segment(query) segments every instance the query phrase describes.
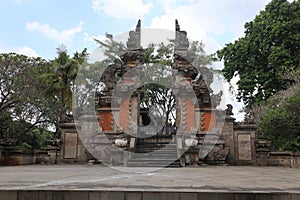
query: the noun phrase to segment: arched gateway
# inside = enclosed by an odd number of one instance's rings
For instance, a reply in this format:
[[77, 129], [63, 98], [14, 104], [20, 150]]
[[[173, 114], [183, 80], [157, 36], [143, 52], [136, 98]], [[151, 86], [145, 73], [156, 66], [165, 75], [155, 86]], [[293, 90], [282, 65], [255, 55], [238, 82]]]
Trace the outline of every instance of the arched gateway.
[[[126, 135], [124, 138], [129, 141], [131, 140], [131, 151], [139, 153], [144, 159], [129, 158], [127, 165], [131, 166], [154, 166], [170, 164], [182, 157], [186, 148], [184, 142], [188, 138], [193, 144], [195, 155], [193, 160], [197, 160], [199, 149], [197, 149], [198, 141], [197, 136], [203, 138], [206, 132], [211, 132], [217, 127], [216, 114], [217, 99], [217, 95], [212, 95], [212, 91], [209, 86], [212, 78], [212, 73], [205, 68], [199, 70], [191, 64], [192, 56], [188, 51], [189, 47], [189, 42], [185, 31], [181, 31], [177, 19], [175, 26], [176, 31], [175, 38], [175, 44], [174, 59], [171, 70], [173, 80], [165, 87], [172, 87], [172, 93], [176, 99], [176, 118], [168, 121], [169, 116], [152, 116], [152, 119], [149, 118], [149, 109], [141, 108], [140, 103], [144, 90], [141, 90], [139, 86], [143, 87], [147, 81], [142, 81], [150, 77], [145, 78], [147, 69], [143, 68], [143, 61], [141, 57], [141, 22], [139, 21], [136, 27], [135, 31], [130, 31], [127, 43], [127, 52], [121, 56], [123, 64], [116, 62], [108, 67], [101, 79], [107, 87], [106, 92], [99, 95], [99, 123], [104, 132], [108, 133], [119, 131]], [[151, 158], [148, 154], [143, 156], [142, 153], [157, 152], [157, 155]], [[181, 146], [179, 156], [177, 146]], [[156, 81], [156, 85], [165, 83]], [[147, 66], [157, 69], [157, 66]], [[121, 80], [114, 77], [122, 77]], [[215, 137], [216, 142], [220, 139]], [[184, 165], [184, 160], [180, 163]], [[176, 166], [177, 162], [172, 164]]]
[[[186, 32], [181, 30], [177, 20], [175, 22], [175, 40], [174, 59], [169, 72], [169, 82], [164, 82], [165, 76], [159, 81], [154, 82], [147, 75], [147, 69], [144, 65], [141, 54], [141, 21], [139, 20], [135, 30], [129, 32], [129, 37], [127, 43], [127, 50], [121, 57], [121, 62], [117, 60], [106, 68], [100, 80], [106, 85], [106, 90], [96, 95], [98, 121], [93, 124], [87, 116], [83, 116], [80, 127], [81, 132], [94, 132], [88, 137], [83, 135], [79, 139], [72, 127], [63, 126], [62, 137], [63, 147], [61, 151], [62, 156], [61, 161], [81, 161], [89, 159], [88, 153], [105, 164], [114, 165], [157, 167], [171, 166], [177, 167], [189, 164], [198, 164], [203, 162], [217, 164], [224, 164], [230, 151], [230, 160], [236, 160], [236, 146], [234, 137], [233, 120], [230, 116], [230, 110], [222, 117], [222, 112], [217, 111], [216, 107], [221, 99], [221, 94], [214, 95], [210, 87], [213, 75], [207, 68], [198, 68], [193, 65], [193, 55], [189, 50], [189, 42]], [[169, 95], [173, 96], [175, 107], [173, 117], [169, 119], [170, 113], [166, 115], [156, 115], [163, 107], [147, 108], [141, 106], [141, 100], [147, 90], [142, 88], [148, 84], [161, 85], [166, 88], [171, 88]], [[248, 144], [251, 150], [246, 153], [253, 155], [253, 132], [250, 132]], [[157, 66], [147, 66], [153, 68]], [[96, 123], [98, 127], [94, 128]]]

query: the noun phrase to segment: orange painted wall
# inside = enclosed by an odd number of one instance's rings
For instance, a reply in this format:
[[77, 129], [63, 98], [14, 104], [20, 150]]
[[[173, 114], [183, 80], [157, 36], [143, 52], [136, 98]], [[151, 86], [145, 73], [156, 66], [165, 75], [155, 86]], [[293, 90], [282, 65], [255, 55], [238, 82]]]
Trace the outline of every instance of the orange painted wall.
[[123, 127], [123, 130], [129, 130], [129, 99], [125, 99], [127, 100], [124, 100], [122, 104], [120, 106], [120, 126]]
[[103, 131], [108, 131], [112, 130], [112, 112], [110, 111], [101, 111], [99, 114], [99, 125], [102, 127]]
[[204, 131], [209, 131], [216, 127], [216, 112], [212, 111], [205, 111], [204, 116], [203, 123], [204, 121]]
[[186, 115], [185, 119], [186, 121], [185, 126], [187, 126], [183, 129], [186, 131], [190, 131], [191, 129], [191, 128], [195, 127], [195, 108], [193, 103], [188, 99], [186, 99], [185, 102], [186, 108], [185, 106], [186, 111]]

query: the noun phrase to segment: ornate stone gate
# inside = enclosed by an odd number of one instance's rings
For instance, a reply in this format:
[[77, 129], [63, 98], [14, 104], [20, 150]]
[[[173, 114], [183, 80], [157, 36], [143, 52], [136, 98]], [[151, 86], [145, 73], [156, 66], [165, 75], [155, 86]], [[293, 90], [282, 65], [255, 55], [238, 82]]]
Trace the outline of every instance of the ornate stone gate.
[[[176, 131], [172, 130], [172, 134], [153, 134], [148, 137], [141, 137], [141, 132], [147, 130], [142, 125], [142, 116], [146, 111], [140, 109], [141, 81], [144, 71], [141, 53], [141, 21], [139, 20], [135, 30], [129, 32], [129, 37], [127, 43], [127, 50], [121, 57], [121, 62], [117, 60], [106, 68], [100, 80], [107, 87], [104, 92], [97, 94], [98, 103], [97, 113], [98, 121], [90, 122], [88, 113], [82, 117], [80, 128], [82, 132], [94, 132], [88, 138], [84, 136], [78, 137], [76, 131], [62, 131], [63, 145], [61, 152], [61, 162], [74, 161], [79, 161], [83, 162], [90, 158], [91, 154], [98, 159], [97, 155], [101, 155], [101, 162], [111, 165], [140, 166], [181, 166], [205, 163], [213, 164], [238, 163], [253, 163], [255, 154], [254, 146], [253, 129], [241, 133], [234, 129], [234, 120], [230, 117], [232, 108], [228, 106], [227, 112], [217, 110], [216, 108], [221, 99], [221, 93], [215, 95], [210, 87], [214, 75], [205, 67], [198, 68], [193, 61], [194, 56], [189, 49], [190, 45], [186, 32], [181, 30], [177, 20], [175, 22], [174, 60], [172, 65], [173, 79], [172, 90], [176, 97]], [[93, 153], [85, 151], [83, 145], [88, 139], [90, 146], [86, 149], [93, 149]], [[101, 129], [101, 135], [96, 131]]]

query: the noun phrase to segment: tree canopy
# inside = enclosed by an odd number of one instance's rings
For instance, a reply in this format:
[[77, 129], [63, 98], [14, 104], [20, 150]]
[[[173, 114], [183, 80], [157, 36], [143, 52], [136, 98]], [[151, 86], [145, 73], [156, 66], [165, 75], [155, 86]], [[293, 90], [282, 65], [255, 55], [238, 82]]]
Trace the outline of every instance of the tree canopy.
[[60, 47], [58, 50], [58, 57], [53, 60], [48, 61], [39, 57], [37, 58], [21, 55], [14, 53], [6, 53], [0, 54], [0, 140], [0, 145], [4, 145], [31, 148], [41, 148], [46, 140], [53, 135], [49, 130], [54, 127], [58, 132], [59, 121], [64, 120], [65, 116], [71, 112], [72, 89], [80, 64], [82, 64], [88, 55], [85, 48], [81, 53], [76, 52], [73, 57], [69, 56], [65, 48]]
[[51, 63], [49, 70], [48, 68], [48, 73], [44, 73], [44, 75], [50, 88], [47, 95], [51, 95], [52, 98], [56, 99], [58, 105], [57, 116], [60, 122], [66, 120], [66, 116], [72, 112], [72, 91], [75, 84], [75, 80], [79, 70], [81, 64], [85, 62], [88, 56], [86, 47], [81, 53], [75, 52], [73, 56], [68, 55], [66, 48], [62, 46], [57, 49], [57, 56], [54, 60], [50, 61]]
[[256, 122], [258, 126], [258, 136], [272, 141], [272, 148], [275, 150], [290, 150], [295, 152], [300, 150], [300, 84], [300, 72], [296, 75], [294, 74], [289, 76], [289, 79], [293, 80], [294, 84], [290, 86], [285, 90], [279, 91], [278, 93], [259, 105], [254, 105], [250, 108], [247, 109], [247, 118], [252, 120]]
[[243, 100], [246, 105], [251, 105], [255, 103], [264, 101], [279, 91], [287, 88], [292, 81], [283, 76], [287, 73], [294, 72], [300, 68], [300, 35], [299, 31], [300, 23], [300, 1], [289, 2], [285, 0], [272, 0], [255, 18], [254, 20], [245, 24], [245, 36], [233, 42], [228, 44], [222, 49], [217, 52], [218, 58], [224, 61], [224, 68], [222, 71], [226, 79], [230, 81], [236, 76], [240, 76], [237, 84], [238, 88], [237, 95], [237, 100]]
[[45, 60], [41, 58], [30, 58], [26, 56], [13, 53], [8, 54], [0, 54], [0, 118], [1, 122], [0, 129], [0, 134], [2, 139], [1, 143], [5, 145], [21, 145], [39, 147], [39, 145], [32, 140], [33, 135], [35, 135], [38, 142], [38, 135], [32, 133], [35, 131], [41, 133], [36, 127], [46, 128], [53, 122], [52, 107], [49, 105], [55, 105], [51, 99], [48, 99], [46, 93], [47, 89], [43, 82], [41, 75], [49, 63]]

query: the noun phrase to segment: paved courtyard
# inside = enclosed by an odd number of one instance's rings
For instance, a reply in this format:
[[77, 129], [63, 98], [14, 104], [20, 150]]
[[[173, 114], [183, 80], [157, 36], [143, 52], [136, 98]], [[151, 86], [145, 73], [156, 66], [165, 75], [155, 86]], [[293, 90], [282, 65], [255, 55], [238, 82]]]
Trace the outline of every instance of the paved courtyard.
[[192, 168], [167, 168], [156, 170], [149, 168], [126, 168], [122, 167], [114, 169], [97, 165], [33, 165], [29, 166], [0, 167], [0, 192], [15, 191], [109, 191], [128, 192], [132, 191], [153, 192], [214, 193], [274, 193], [291, 194], [296, 195], [295, 200], [300, 196], [300, 169], [272, 167], [224, 166], [212, 166]]

